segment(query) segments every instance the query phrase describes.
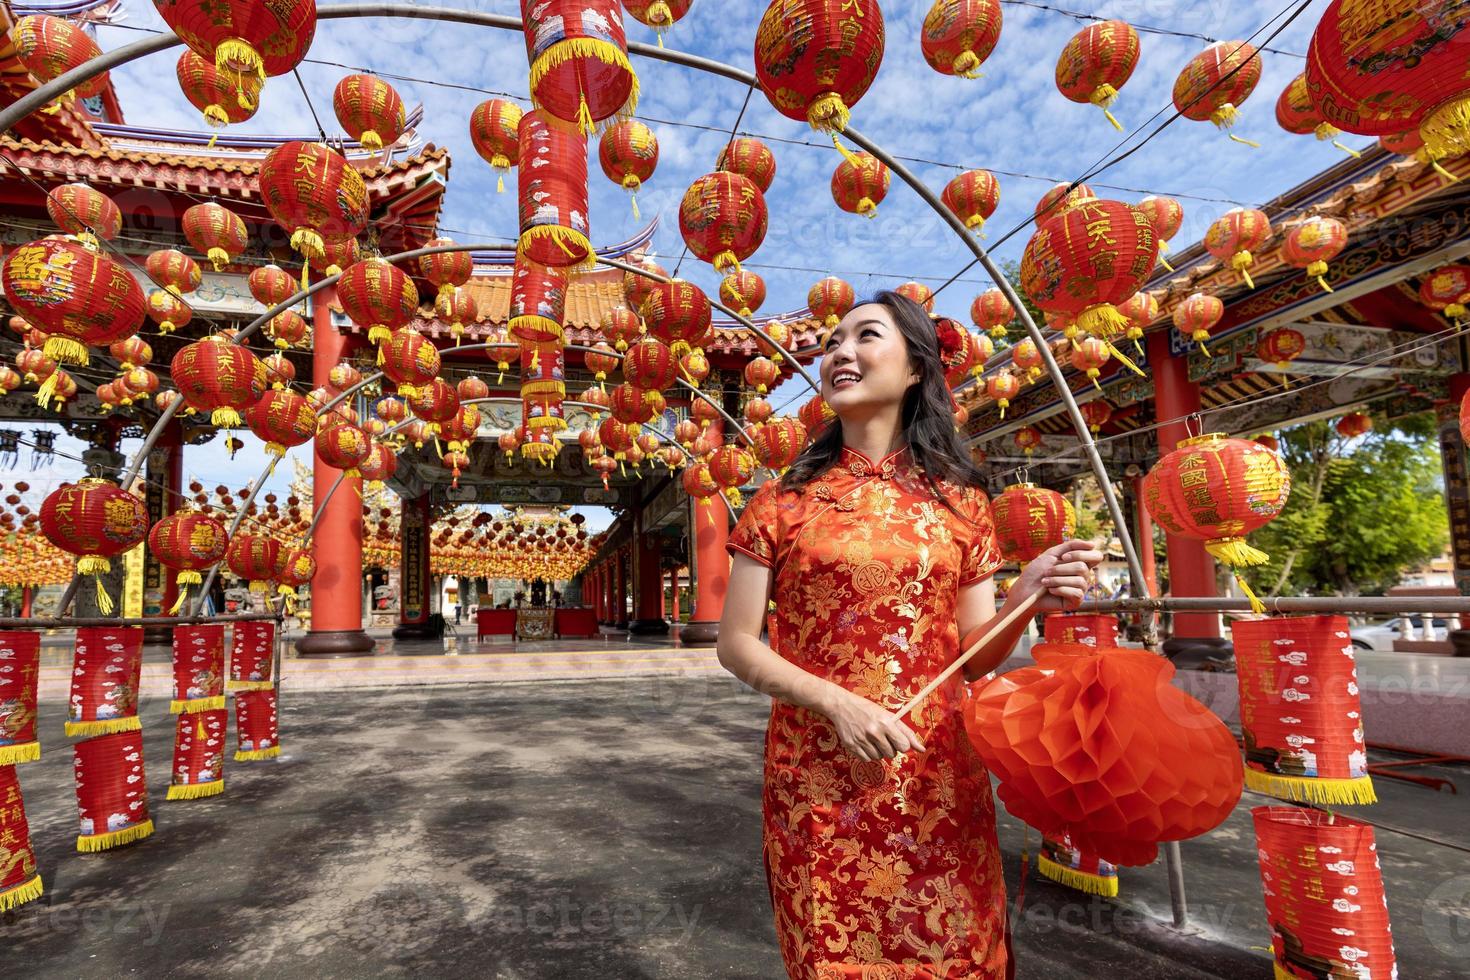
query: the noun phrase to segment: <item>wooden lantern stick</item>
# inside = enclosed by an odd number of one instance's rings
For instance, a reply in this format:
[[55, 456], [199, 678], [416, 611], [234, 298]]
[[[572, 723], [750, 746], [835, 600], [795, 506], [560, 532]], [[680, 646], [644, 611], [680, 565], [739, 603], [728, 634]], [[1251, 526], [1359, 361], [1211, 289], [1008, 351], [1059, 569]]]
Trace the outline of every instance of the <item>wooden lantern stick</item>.
[[1045, 590], [1034, 592], [1011, 608], [1009, 603], [1005, 614], [993, 622], [989, 629], [895, 714], [900, 720], [911, 711], [991, 641], [996, 636], [1001, 634], [1017, 621], [1030, 613], [1045, 592]]

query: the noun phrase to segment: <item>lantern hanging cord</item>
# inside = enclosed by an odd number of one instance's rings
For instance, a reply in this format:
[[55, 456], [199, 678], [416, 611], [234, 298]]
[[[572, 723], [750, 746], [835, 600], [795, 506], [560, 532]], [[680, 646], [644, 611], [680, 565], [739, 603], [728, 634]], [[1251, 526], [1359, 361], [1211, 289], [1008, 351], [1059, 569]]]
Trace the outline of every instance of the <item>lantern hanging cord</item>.
[[320, 135], [321, 141], [325, 146], [330, 142], [298, 70], [293, 68], [292, 73], [296, 80], [304, 100], [305, 101]]
[[[1102, 16], [1069, 10], [1030, 0], [999, 0], [1004, 5], [1023, 6], [1061, 15], [1083, 22], [1102, 22], [1110, 19]], [[1141, 33], [1201, 40], [1209, 44], [1220, 43], [1222, 39], [1199, 33], [1187, 32], [1130, 22], [1130, 26]], [[1257, 50], [1305, 60], [1306, 55], [1300, 53], [1262, 46]]]
[[[734, 123], [730, 128], [726, 137], [725, 147], [728, 147], [733, 140], [747, 110], [754, 91], [755, 85], [749, 85], [744, 100]], [[671, 274], [671, 278], [677, 278], [683, 261], [688, 254], [688, 247], [687, 242], [682, 246], [680, 255]]]

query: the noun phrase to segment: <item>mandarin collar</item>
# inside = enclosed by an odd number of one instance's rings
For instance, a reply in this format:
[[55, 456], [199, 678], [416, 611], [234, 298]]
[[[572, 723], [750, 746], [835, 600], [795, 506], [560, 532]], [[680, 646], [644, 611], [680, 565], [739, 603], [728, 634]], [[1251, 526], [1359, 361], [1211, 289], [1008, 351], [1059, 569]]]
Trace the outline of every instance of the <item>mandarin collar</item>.
[[907, 444], [875, 462], [863, 453], [853, 448], [844, 446], [837, 466], [844, 469], [854, 477], [877, 477], [881, 479], [892, 479], [901, 467], [907, 464], [910, 458]]

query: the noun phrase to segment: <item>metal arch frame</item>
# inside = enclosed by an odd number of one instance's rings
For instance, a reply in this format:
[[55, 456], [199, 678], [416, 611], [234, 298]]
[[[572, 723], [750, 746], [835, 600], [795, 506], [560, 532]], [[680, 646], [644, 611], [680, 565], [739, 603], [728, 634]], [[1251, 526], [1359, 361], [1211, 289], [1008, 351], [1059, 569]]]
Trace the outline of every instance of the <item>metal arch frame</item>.
[[[1151, 599], [1133, 538], [1105, 467], [1068, 385], [1040, 330], [1016, 292], [978, 240], [907, 167], [851, 125], [846, 130], [847, 137], [889, 167], [945, 221], [968, 248], [1010, 302], [1041, 355], [1046, 371], [1057, 389], [1097, 481], [1127, 561], [1132, 593], [1140, 599]], [[182, 43], [176, 35], [166, 34], [141, 40], [102, 55], [50, 81], [0, 112], [0, 133], [6, 132], [18, 121], [69, 90], [106, 70]], [[372, 17], [393, 17], [434, 20], [520, 31], [524, 27], [519, 18], [473, 11], [390, 2], [332, 4], [318, 9], [318, 20]], [[635, 42], [627, 44], [630, 53], [691, 68], [730, 79], [752, 88], [759, 84], [752, 72], [686, 53]], [[1165, 845], [1175, 926], [1187, 924], [1181, 864], [1177, 842]], [[178, 400], [160, 418], [144, 447], [146, 451], [180, 404]], [[78, 580], [74, 578], [64, 602], [75, 592]], [[146, 454], [141, 451], [135, 463], [140, 465]], [[427, 253], [421, 249], [400, 257]], [[134, 465], [128, 484], [137, 471]], [[1145, 624], [1151, 627], [1151, 614]]]

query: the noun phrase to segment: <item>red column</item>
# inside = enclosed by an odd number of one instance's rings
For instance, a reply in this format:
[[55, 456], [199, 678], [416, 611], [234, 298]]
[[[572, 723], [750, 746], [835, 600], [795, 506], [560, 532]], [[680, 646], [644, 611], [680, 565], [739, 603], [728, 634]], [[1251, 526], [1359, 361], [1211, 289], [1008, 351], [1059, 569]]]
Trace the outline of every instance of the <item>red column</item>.
[[678, 567], [670, 567], [669, 574], [668, 605], [666, 613], [670, 621], [677, 623], [680, 617], [678, 590]]
[[694, 608], [689, 621], [681, 631], [680, 638], [688, 642], [709, 643], [716, 639], [729, 577], [730, 560], [725, 548], [729, 533], [728, 511], [717, 499], [701, 506], [690, 500], [690, 526], [694, 529], [695, 547], [694, 561], [691, 567], [695, 592]]
[[24, 586], [22, 590], [21, 602], [21, 606], [19, 614], [20, 618], [29, 618], [32, 614], [32, 610], [34, 594], [34, 588], [31, 586]]
[[[311, 631], [296, 645], [301, 654], [346, 654], [372, 651], [374, 643], [362, 629], [362, 555], [361, 478], [345, 479], [323, 511], [312, 544], [317, 571], [311, 585]], [[340, 361], [347, 348], [347, 339], [333, 326], [329, 307], [335, 292], [329, 287], [313, 295], [314, 358], [313, 363], [313, 385], [326, 386], [330, 370]], [[313, 492], [317, 508], [342, 473], [314, 453]]]
[[659, 565], [661, 557], [661, 549], [658, 535], [649, 533], [635, 535], [633, 544], [636, 578], [636, 618], [629, 628], [636, 634], [667, 633], [668, 625], [663, 616], [663, 583]]
[[1150, 513], [1144, 500], [1142, 490], [1143, 476], [1133, 478], [1131, 486], [1136, 512], [1135, 543], [1138, 551], [1144, 577], [1150, 595], [1158, 596], [1158, 581], [1153, 538], [1154, 524]]
[[[1189, 436], [1184, 419], [1201, 408], [1198, 384], [1189, 380], [1186, 358], [1170, 356], [1167, 330], [1148, 335], [1148, 359], [1155, 383], [1155, 418], [1165, 423], [1156, 431], [1161, 455], [1172, 451], [1178, 442]], [[1166, 534], [1170, 595], [1212, 597], [1217, 595], [1214, 560], [1205, 549], [1203, 541]], [[1180, 638], [1220, 638], [1220, 616], [1216, 613], [1176, 613], [1173, 618], [1173, 636]]]
[[629, 615], [628, 611], [629, 601], [628, 548], [619, 549], [616, 560], [616, 570], [617, 582], [614, 594], [614, 601], [613, 620], [621, 628], [627, 628], [629, 621]]

